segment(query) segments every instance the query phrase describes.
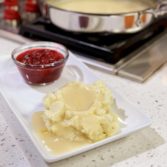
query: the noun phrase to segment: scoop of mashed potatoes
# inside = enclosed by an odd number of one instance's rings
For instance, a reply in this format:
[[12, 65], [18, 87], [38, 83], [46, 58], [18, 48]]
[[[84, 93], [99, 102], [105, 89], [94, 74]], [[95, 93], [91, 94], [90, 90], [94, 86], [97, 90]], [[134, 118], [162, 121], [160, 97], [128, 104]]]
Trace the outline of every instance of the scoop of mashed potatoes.
[[47, 128], [47, 130], [62, 138], [67, 139], [73, 141], [80, 141], [86, 138], [92, 142], [95, 142], [101, 140], [114, 134], [119, 131], [119, 123], [117, 114], [113, 112], [114, 106], [114, 100], [110, 89], [108, 89], [104, 83], [100, 81], [90, 84], [86, 84], [79, 82], [72, 82], [66, 85], [60, 89], [52, 93], [47, 95], [44, 101], [45, 110], [43, 114], [43, 119]]

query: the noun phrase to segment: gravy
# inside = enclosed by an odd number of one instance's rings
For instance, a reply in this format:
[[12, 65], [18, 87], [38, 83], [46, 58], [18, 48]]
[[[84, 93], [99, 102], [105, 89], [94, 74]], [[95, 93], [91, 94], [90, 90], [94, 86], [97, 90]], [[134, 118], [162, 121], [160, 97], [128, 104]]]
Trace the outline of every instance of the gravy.
[[70, 151], [74, 149], [79, 148], [83, 146], [91, 143], [90, 141], [86, 139], [79, 142], [74, 141], [74, 142], [68, 140], [60, 137], [58, 137], [54, 134], [53, 134], [46, 129], [44, 122], [42, 118], [42, 113], [44, 112], [35, 112], [32, 118], [32, 125], [36, 135], [41, 141], [41, 142], [48, 152], [52, 154], [62, 154], [62, 153]]
[[58, 8], [67, 10], [71, 11], [87, 13], [96, 13], [100, 14], [117, 13], [122, 13], [139, 11], [154, 7], [156, 5], [152, 2], [154, 1], [146, 0], [61, 0], [63, 1], [48, 0], [48, 3], [53, 5]]

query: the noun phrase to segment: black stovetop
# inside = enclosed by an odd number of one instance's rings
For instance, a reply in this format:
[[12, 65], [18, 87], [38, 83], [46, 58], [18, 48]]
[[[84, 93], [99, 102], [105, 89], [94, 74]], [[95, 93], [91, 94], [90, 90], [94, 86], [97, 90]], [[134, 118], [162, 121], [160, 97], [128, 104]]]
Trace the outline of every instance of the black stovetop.
[[95, 34], [85, 34], [68, 32], [60, 29], [53, 25], [47, 21], [41, 18], [37, 19], [37, 20], [30, 24], [23, 24], [20, 29], [20, 34], [26, 37], [39, 40], [44, 40], [58, 42], [62, 44], [63, 44], [70, 49], [81, 52], [82, 53], [86, 53], [83, 55], [97, 60], [98, 60], [113, 64], [117, 63], [120, 59], [128, 55], [134, 51], [142, 46], [149, 41], [153, 39], [158, 35], [165, 31], [165, 28], [164, 23], [167, 19], [165, 18], [157, 20], [148, 27], [141, 31], [137, 33], [131, 34]]

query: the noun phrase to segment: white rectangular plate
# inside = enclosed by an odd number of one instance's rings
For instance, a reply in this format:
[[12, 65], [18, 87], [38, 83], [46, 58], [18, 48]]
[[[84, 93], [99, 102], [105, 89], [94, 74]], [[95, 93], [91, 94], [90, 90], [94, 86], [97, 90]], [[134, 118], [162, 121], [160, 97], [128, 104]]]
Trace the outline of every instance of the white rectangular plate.
[[126, 126], [122, 128], [120, 132], [115, 135], [98, 142], [83, 147], [60, 155], [52, 155], [47, 152], [35, 135], [31, 126], [31, 118], [33, 113], [39, 111], [43, 110], [42, 101], [46, 94], [62, 86], [66, 83], [76, 80], [81, 81], [85, 83], [91, 83], [99, 79], [91, 73], [91, 71], [73, 55], [70, 53], [69, 61], [68, 60], [62, 75], [61, 78], [53, 83], [46, 86], [31, 86], [26, 84], [23, 80], [16, 67], [9, 56], [0, 57], [0, 90], [7, 102], [10, 107], [20, 123], [23, 127], [43, 158], [48, 162], [53, 162], [69, 157], [76, 155], [89, 150], [124, 137], [131, 133], [147, 126], [150, 124], [150, 119], [143, 113], [142, 113], [129, 102], [122, 94], [118, 93], [120, 91], [112, 89], [112, 84], [107, 84], [112, 90], [113, 95], [116, 100], [118, 107], [124, 110], [125, 117], [124, 122]]

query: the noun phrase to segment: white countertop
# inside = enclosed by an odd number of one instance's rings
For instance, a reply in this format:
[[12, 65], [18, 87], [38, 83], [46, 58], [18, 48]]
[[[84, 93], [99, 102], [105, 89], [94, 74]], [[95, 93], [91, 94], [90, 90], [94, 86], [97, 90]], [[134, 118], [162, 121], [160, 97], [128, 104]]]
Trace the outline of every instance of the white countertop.
[[[134, 167], [167, 167], [167, 128], [167, 65], [165, 65], [148, 80], [142, 84], [131, 81], [115, 76], [103, 73], [103, 72], [92, 70], [98, 77], [107, 82], [111, 82], [114, 88], [121, 92], [134, 104], [143, 112], [151, 118], [152, 122], [151, 126], [132, 134], [129, 136], [120, 140], [103, 146], [71, 158], [51, 164], [46, 164], [40, 156], [22, 128], [17, 121], [17, 120], [9, 108], [2, 96], [0, 94], [0, 167], [64, 167]], [[8, 55], [18, 44], [0, 37], [0, 55]]]

